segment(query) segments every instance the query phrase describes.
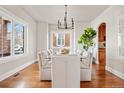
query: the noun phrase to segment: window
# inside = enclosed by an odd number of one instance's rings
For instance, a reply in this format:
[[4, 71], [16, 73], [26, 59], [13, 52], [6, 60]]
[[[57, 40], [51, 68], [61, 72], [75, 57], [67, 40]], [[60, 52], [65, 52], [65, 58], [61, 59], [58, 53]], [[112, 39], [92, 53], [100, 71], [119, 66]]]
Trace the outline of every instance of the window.
[[0, 57], [10, 56], [11, 54], [11, 42], [12, 28], [12, 22], [8, 19], [0, 17]]
[[64, 46], [64, 33], [56, 33], [57, 38], [56, 39], [56, 46], [60, 47]]
[[2, 35], [3, 39], [2, 37], [3, 47], [2, 51], [3, 49], [3, 57], [8, 56], [12, 55], [11, 54], [11, 43], [12, 37], [11, 39], [12, 33], [12, 22], [10, 20], [3, 18], [2, 23], [3, 27], [2, 25]]
[[52, 37], [53, 43], [52, 41], [53, 47], [70, 47], [70, 33], [68, 32], [53, 32], [52, 36], [53, 38]]
[[15, 20], [11, 20], [9, 19], [4, 17], [0, 17], [0, 58], [3, 57], [17, 55], [25, 53], [24, 48], [25, 44], [24, 46], [24, 39], [26, 27], [26, 25], [21, 23], [22, 22], [17, 21], [19, 22], [13, 21]]
[[14, 40], [15, 38], [14, 49], [14, 54], [23, 54], [24, 52], [24, 26], [23, 25], [19, 23], [15, 23], [14, 28], [15, 32], [15, 36]]

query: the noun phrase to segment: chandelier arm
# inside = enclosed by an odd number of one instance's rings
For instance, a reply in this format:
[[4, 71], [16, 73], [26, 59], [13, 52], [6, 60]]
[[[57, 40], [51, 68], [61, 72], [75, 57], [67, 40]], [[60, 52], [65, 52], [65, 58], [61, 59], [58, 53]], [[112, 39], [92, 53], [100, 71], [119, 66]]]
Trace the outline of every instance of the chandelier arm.
[[72, 17], [71, 22], [71, 27], [68, 27], [67, 20], [67, 5], [63, 5], [65, 6], [65, 10], [64, 21], [64, 27], [61, 27], [61, 23], [58, 19], [58, 29], [74, 29], [74, 21]]

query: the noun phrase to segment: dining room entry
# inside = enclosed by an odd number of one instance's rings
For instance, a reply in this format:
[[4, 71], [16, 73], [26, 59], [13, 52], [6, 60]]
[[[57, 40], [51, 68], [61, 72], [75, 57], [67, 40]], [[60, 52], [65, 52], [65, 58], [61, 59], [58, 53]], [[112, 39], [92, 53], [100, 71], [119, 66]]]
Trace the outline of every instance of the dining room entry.
[[106, 63], [106, 23], [101, 23], [99, 27], [98, 28], [98, 44], [99, 48], [98, 49], [98, 53], [99, 63], [103, 65], [107, 64]]

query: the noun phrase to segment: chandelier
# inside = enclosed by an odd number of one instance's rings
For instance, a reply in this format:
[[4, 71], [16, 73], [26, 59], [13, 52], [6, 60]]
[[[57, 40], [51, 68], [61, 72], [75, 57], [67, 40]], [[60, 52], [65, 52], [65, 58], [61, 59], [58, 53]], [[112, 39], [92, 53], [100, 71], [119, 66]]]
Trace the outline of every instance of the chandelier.
[[65, 10], [64, 21], [63, 25], [58, 19], [58, 29], [74, 29], [74, 21], [72, 17], [71, 19], [71, 26], [68, 26], [67, 21], [67, 5], [65, 5]]

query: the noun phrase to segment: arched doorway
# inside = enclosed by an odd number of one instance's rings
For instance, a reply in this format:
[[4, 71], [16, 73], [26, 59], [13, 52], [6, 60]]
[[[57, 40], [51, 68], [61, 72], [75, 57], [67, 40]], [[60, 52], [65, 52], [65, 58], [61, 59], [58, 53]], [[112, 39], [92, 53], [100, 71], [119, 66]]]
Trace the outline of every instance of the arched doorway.
[[101, 23], [99, 27], [98, 28], [98, 44], [99, 46], [98, 51], [98, 55], [99, 59], [98, 57], [99, 61], [100, 66], [101, 65], [105, 65], [106, 63], [106, 23]]

